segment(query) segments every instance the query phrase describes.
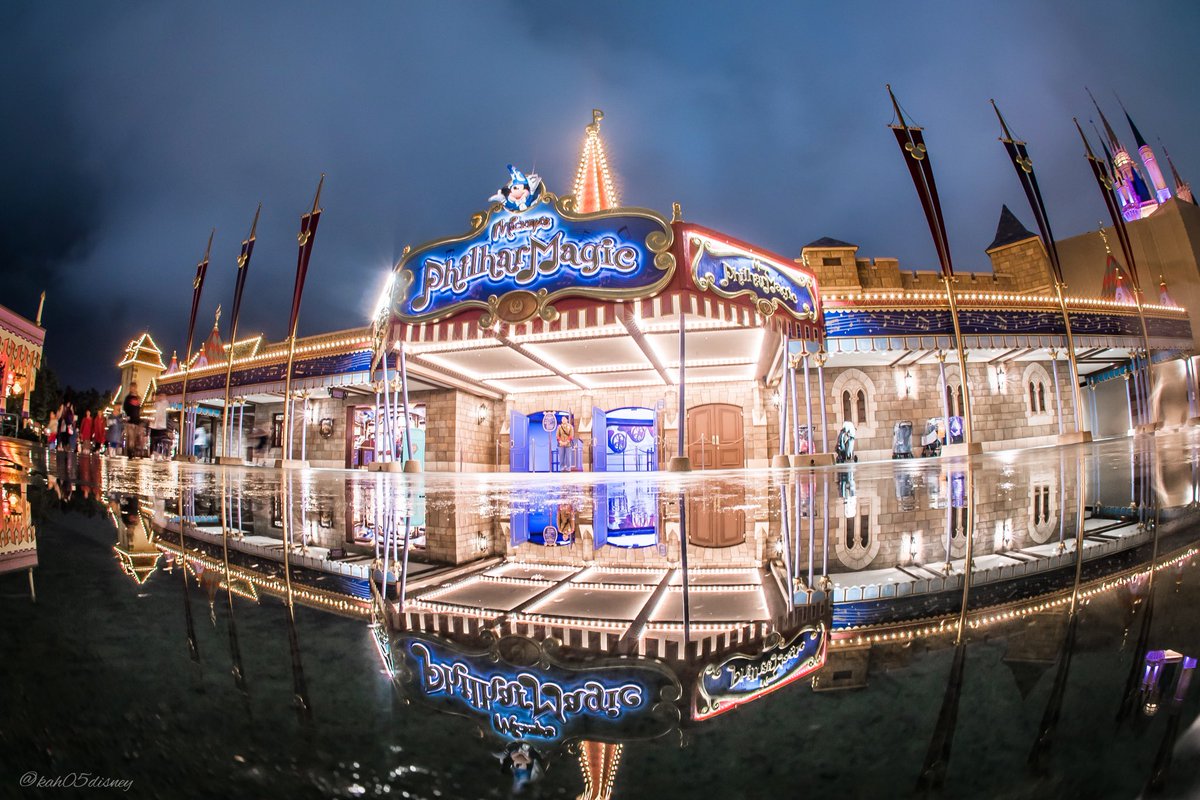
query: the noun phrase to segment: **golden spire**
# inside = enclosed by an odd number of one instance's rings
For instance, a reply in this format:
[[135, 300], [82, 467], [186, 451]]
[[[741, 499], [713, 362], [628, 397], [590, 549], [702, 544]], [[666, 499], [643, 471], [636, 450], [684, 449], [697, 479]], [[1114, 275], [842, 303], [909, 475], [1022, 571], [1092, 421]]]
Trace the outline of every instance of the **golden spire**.
[[604, 743], [593, 741], [582, 741], [579, 746], [579, 760], [584, 782], [584, 790], [576, 800], [610, 800], [615, 786], [615, 779], [623, 747], [621, 744]]
[[592, 123], [585, 128], [585, 139], [574, 186], [575, 207], [578, 212], [589, 213], [609, 209], [619, 205], [619, 200], [608, 165], [604, 145], [599, 133], [599, 123], [604, 117], [603, 111], [593, 108]]

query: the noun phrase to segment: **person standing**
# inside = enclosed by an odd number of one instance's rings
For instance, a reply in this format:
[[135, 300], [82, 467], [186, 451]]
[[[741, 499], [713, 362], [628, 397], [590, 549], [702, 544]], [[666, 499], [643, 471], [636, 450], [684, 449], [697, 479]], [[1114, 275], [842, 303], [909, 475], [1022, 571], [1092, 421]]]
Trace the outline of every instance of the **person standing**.
[[130, 457], [141, 457], [142, 444], [141, 439], [141, 401], [137, 383], [131, 382], [129, 391], [126, 396], [123, 403], [123, 411], [127, 419], [126, 432], [126, 455]]
[[80, 422], [79, 439], [79, 449], [82, 454], [88, 454], [92, 452], [92, 448], [93, 430], [95, 422], [92, 416], [91, 409], [85, 409], [83, 418]]
[[57, 444], [57, 433], [58, 419], [61, 412], [61, 405], [57, 411], [53, 410], [50, 411], [46, 427], [47, 441], [47, 446], [50, 451], [55, 451]]
[[93, 420], [92, 438], [93, 452], [98, 453], [103, 449], [106, 427], [105, 429], [104, 416], [98, 411]]
[[574, 427], [569, 415], [562, 417], [556, 431], [556, 437], [559, 453], [559, 471], [568, 472], [572, 471], [572, 445], [575, 433]]
[[76, 436], [76, 421], [73, 407], [70, 402], [65, 402], [59, 418], [59, 432], [58, 441], [60, 451], [71, 453], [75, 452]]

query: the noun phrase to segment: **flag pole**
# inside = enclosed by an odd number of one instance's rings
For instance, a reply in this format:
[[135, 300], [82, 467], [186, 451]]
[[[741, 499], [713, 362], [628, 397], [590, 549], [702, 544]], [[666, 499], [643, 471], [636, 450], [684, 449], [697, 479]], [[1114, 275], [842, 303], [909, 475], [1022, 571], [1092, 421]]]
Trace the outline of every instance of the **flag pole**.
[[231, 316], [231, 327], [226, 376], [222, 423], [222, 449], [220, 463], [226, 463], [226, 458], [231, 463], [242, 463], [242, 458], [230, 458], [229, 451], [233, 441], [230, 425], [231, 415], [230, 411], [231, 381], [241, 299], [250, 260], [256, 236], [256, 229], [261, 211], [261, 202], [258, 206], [247, 240], [242, 243], [241, 252], [237, 260], [238, 270]]
[[311, 254], [313, 239], [321, 211], [319, 207], [319, 199], [325, 176], [322, 172], [313, 203], [312, 210], [301, 218], [301, 230], [298, 236], [299, 249], [298, 266], [294, 289], [288, 339], [289, 343], [285, 382], [283, 431], [285, 432], [280, 466], [301, 466], [291, 464], [292, 448], [291, 436], [289, 435], [292, 410], [291, 398], [292, 374], [295, 354], [299, 307], [309, 258]]
[[190, 361], [196, 315], [211, 251], [211, 247], [215, 232], [215, 228], [210, 231], [210, 235], [203, 259], [197, 266], [197, 271], [193, 283], [193, 299], [183, 366], [184, 372], [182, 387], [178, 447], [176, 459], [190, 461], [192, 457], [185, 455], [187, 446], [184, 441], [186, 425], [187, 409], [187, 393], [190, 371]]
[[1086, 156], [1090, 163], [1108, 210], [1122, 251], [1126, 260], [1126, 268], [1130, 277], [1136, 310], [1139, 319], [1146, 358], [1145, 364], [1147, 395], [1147, 424], [1154, 429], [1156, 421], [1148, 420], [1151, 413], [1150, 403], [1154, 395], [1154, 380], [1152, 368], [1152, 353], [1149, 340], [1147, 324], [1142, 303], [1142, 290], [1130, 240], [1122, 217], [1112, 193], [1113, 181], [1108, 175], [1107, 166], [1095, 156], [1086, 137], [1077, 119], [1073, 119], [1085, 146]]
[[[910, 126], [906, 122], [889, 83], [886, 87], [899, 123], [888, 127], [894, 131], [902, 151], [907, 157], [906, 161], [925, 214], [939, 259], [942, 277], [951, 316], [955, 348], [960, 368], [962, 391], [964, 431], [964, 443], [967, 454], [971, 454], [973, 447], [973, 431], [970, 394], [965, 350], [963, 346], [955, 292], [952, 285], [955, 280], [941, 209], [926, 146], [919, 126]], [[947, 438], [949, 439], [949, 420], [947, 420]]]
[[1056, 244], [1042, 198], [1033, 171], [1032, 161], [1027, 152], [1025, 142], [1013, 138], [993, 98], [991, 104], [1002, 126], [1003, 136], [1001, 140], [1011, 158], [1029, 202], [1043, 240], [1061, 314], [1063, 319], [1067, 352], [1071, 374], [1075, 412], [1075, 433], [1083, 433], [1082, 420], [1082, 395], [1079, 385], [1079, 376], [1072, 328], [1064, 293], [1065, 286]]

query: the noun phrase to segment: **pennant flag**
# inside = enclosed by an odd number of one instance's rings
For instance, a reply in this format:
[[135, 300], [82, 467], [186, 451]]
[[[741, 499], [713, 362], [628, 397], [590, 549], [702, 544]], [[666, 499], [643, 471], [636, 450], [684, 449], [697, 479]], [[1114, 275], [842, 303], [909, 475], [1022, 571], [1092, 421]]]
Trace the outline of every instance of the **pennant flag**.
[[1005, 121], [993, 99], [991, 103], [1002, 126], [1003, 136], [1001, 140], [1014, 166], [1028, 201], [1048, 256], [1055, 280], [1059, 284], [1063, 284], [1063, 276], [1055, 239], [1052, 234], [1047, 212], [1025, 142], [1014, 138], [1010, 133]]
[[294, 286], [288, 330], [291, 337], [295, 337], [296, 333], [302, 294], [320, 215], [322, 211], [319, 207], [319, 198], [325, 175], [322, 174], [314, 200], [312, 210], [301, 217], [301, 228], [297, 238], [299, 246], [297, 271]]
[[187, 336], [185, 354], [185, 365], [190, 358], [195, 324], [201, 297], [203, 285], [208, 267], [212, 241], [215, 234], [215, 228], [210, 235], [203, 259], [198, 263], [193, 284], [193, 296]]
[[256, 227], [261, 211], [261, 202], [257, 209], [248, 238], [242, 242], [240, 254], [237, 259], [237, 272], [234, 298], [231, 311], [230, 358], [235, 343], [242, 298], [256, 237]]
[[937, 192], [928, 151], [923, 139], [923, 129], [906, 123], [895, 96], [888, 85], [887, 87], [899, 124], [889, 126], [894, 132], [908, 167], [925, 214], [937, 252], [943, 276], [949, 278], [953, 276], [953, 270], [941, 207]]

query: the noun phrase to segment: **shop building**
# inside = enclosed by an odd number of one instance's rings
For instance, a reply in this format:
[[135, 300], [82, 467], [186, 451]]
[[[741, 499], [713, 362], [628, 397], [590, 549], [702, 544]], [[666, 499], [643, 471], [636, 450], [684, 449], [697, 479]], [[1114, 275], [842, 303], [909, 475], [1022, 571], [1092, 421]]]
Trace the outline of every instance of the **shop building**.
[[41, 326], [41, 308], [39, 308], [36, 320], [29, 320], [4, 306], [0, 306], [0, 397], [3, 401], [0, 413], [6, 412], [21, 417], [27, 417], [30, 409], [30, 398], [35, 382], [36, 374], [41, 365], [45, 331]]
[[[537, 472], [564, 469], [635, 472], [664, 469], [684, 455], [694, 469], [764, 467], [783, 452], [805, 463], [831, 451], [843, 422], [856, 426], [859, 457], [886, 457], [896, 450], [896, 425], [911, 425], [910, 451], [917, 456], [927, 428], [952, 436], [965, 407], [949, 306], [937, 272], [905, 269], [893, 258], [860, 258], [856, 245], [828, 238], [812, 241], [792, 260], [686, 220], [677, 204], [671, 215], [618, 204], [596, 119], [589, 125], [573, 194], [557, 197], [535, 176], [510, 168], [510, 181], [464, 231], [406, 251], [370, 325], [299, 340], [293, 384], [297, 412], [291, 432], [281, 430], [287, 343], [239, 342], [233, 356], [234, 453], [244, 454], [249, 429], [270, 430], [269, 462], [287, 437], [313, 466], [359, 467], [415, 461], [428, 470]], [[1100, 435], [1123, 433], [1134, 424], [1108, 430], [1125, 415], [1111, 413], [1132, 357], [1145, 348], [1136, 309], [1123, 296], [1082, 282], [1067, 300], [1080, 379], [1086, 386], [1076, 407], [1063, 323], [1042, 242], [1004, 207], [994, 241], [985, 248], [992, 270], [958, 274], [956, 290], [976, 441], [991, 450], [1071, 440], [1077, 424]], [[1170, 425], [1196, 417], [1195, 371], [1188, 365], [1196, 343], [1189, 313], [1174, 303], [1164, 281], [1157, 302], [1144, 305], [1157, 385], [1152, 401], [1157, 419]], [[215, 330], [203, 349], [214, 357], [190, 366], [188, 402], [219, 416], [229, 350]], [[1200, 291], [1200, 255], [1193, 249], [1170, 266], [1182, 292]], [[1155, 214], [1130, 225], [1167, 224], [1177, 214], [1185, 228], [1199, 209], [1169, 197]], [[168, 369], [156, 382], [159, 398], [178, 404], [183, 372]], [[1068, 268], [1106, 273], [1107, 256], [1076, 255], [1067, 240]], [[557, 444], [563, 420], [568, 421], [569, 447]], [[1159, 263], [1148, 255], [1143, 272]]]

